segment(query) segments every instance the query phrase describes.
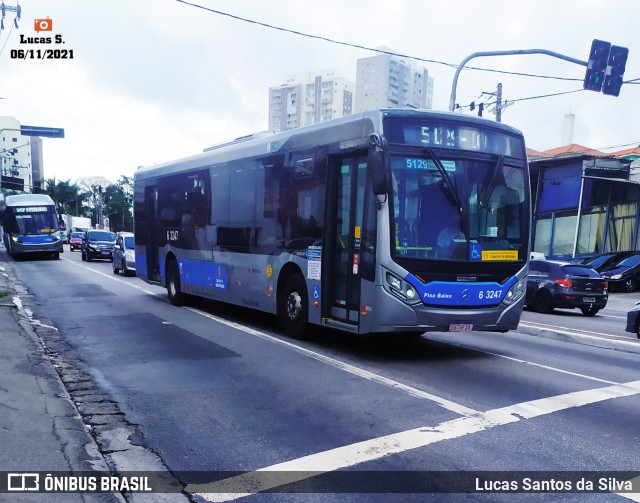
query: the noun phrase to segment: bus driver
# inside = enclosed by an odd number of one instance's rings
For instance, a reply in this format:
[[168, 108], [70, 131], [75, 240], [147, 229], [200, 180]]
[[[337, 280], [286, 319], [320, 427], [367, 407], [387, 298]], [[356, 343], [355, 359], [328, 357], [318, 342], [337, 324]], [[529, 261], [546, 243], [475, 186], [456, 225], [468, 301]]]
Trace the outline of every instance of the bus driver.
[[447, 226], [442, 229], [439, 234], [436, 243], [438, 255], [439, 257], [448, 256], [452, 256], [459, 242], [466, 239], [464, 234], [461, 229], [459, 216], [453, 212], [449, 217], [447, 222]]

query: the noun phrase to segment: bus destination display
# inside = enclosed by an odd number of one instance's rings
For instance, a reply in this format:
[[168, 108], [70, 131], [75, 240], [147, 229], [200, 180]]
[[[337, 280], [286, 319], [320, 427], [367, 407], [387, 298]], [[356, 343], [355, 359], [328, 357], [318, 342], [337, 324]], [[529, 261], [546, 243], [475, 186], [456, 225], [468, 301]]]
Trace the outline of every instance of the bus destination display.
[[468, 124], [443, 123], [428, 123], [413, 121], [395, 121], [387, 120], [385, 131], [389, 142], [399, 144], [405, 144], [430, 148], [446, 148], [457, 149], [524, 158], [524, 146], [522, 141], [508, 134]]

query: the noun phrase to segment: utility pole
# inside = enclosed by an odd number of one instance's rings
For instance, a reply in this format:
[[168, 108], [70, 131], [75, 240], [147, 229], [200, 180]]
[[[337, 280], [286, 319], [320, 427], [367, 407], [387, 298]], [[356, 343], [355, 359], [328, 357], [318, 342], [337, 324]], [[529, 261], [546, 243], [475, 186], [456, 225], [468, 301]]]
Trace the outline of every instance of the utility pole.
[[1, 15], [0, 24], [0, 30], [4, 30], [4, 20], [7, 12], [15, 12], [16, 16], [13, 23], [16, 29], [19, 29], [17, 21], [21, 19], [21, 14], [22, 10], [20, 5], [18, 4], [15, 6], [5, 5], [3, 0], [0, 6]]
[[[482, 95], [496, 96], [496, 121], [501, 123], [502, 113], [502, 109], [507, 107], [506, 101], [503, 108], [502, 101], [502, 84], [498, 82], [497, 87], [496, 93], [483, 91]], [[482, 117], [481, 113], [477, 114]]]

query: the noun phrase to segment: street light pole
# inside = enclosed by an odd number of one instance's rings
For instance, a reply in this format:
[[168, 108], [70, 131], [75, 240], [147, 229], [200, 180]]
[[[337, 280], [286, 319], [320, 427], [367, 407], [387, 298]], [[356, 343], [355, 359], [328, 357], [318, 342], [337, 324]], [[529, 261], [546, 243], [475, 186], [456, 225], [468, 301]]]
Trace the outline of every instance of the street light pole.
[[449, 111], [454, 111], [455, 107], [456, 91], [458, 78], [461, 71], [469, 60], [479, 57], [512, 55], [535, 54], [542, 54], [561, 59], [587, 67], [589, 62], [579, 60], [556, 52], [543, 49], [528, 49], [526, 50], [516, 50], [494, 51], [476, 52], [466, 57], [458, 66], [454, 75], [450, 99]]

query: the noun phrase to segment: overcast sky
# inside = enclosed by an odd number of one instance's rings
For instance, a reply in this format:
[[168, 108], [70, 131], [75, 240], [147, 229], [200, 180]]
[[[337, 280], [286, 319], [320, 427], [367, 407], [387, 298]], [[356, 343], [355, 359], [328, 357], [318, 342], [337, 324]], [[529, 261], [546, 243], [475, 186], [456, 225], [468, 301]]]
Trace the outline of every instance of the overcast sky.
[[[23, 124], [65, 128], [65, 139], [49, 139], [43, 143], [45, 177], [63, 180], [100, 174], [115, 182], [121, 175], [131, 176], [136, 168], [197, 153], [208, 145], [268, 128], [268, 88], [282, 84], [292, 74], [336, 68], [342, 76], [355, 81], [357, 59], [374, 55], [371, 51], [300, 36], [223, 16], [172, 0], [21, 0], [22, 16], [18, 29], [12, 26], [15, 13], [7, 12], [0, 38], [0, 115], [12, 116]], [[637, 33], [640, 16], [640, 2], [633, 0], [442, 1], [414, 0], [326, 0], [319, 2], [280, 0], [192, 0], [195, 4], [271, 25], [367, 47], [387, 46], [401, 54], [456, 65], [473, 52], [545, 48], [586, 62], [593, 38], [630, 48], [624, 80], [640, 78], [640, 38]], [[561, 146], [564, 113], [575, 113], [574, 143], [610, 151], [640, 144], [640, 85], [624, 84], [618, 98], [589, 91], [518, 101], [503, 111], [503, 122], [524, 131], [528, 147], [543, 150]], [[472, 70], [462, 71], [457, 88], [457, 102], [466, 106], [502, 82], [504, 99], [514, 100], [581, 89], [586, 67], [541, 55], [477, 58], [469, 66], [578, 80], [559, 80]], [[434, 79], [434, 110], [448, 110], [454, 67], [418, 61]], [[73, 49], [73, 60], [12, 60], [12, 49]], [[20, 44], [20, 37], [61, 36], [65, 44]], [[51, 18], [53, 31], [35, 33], [34, 19]], [[16, 0], [3, 0], [7, 6], [16, 6]]]

